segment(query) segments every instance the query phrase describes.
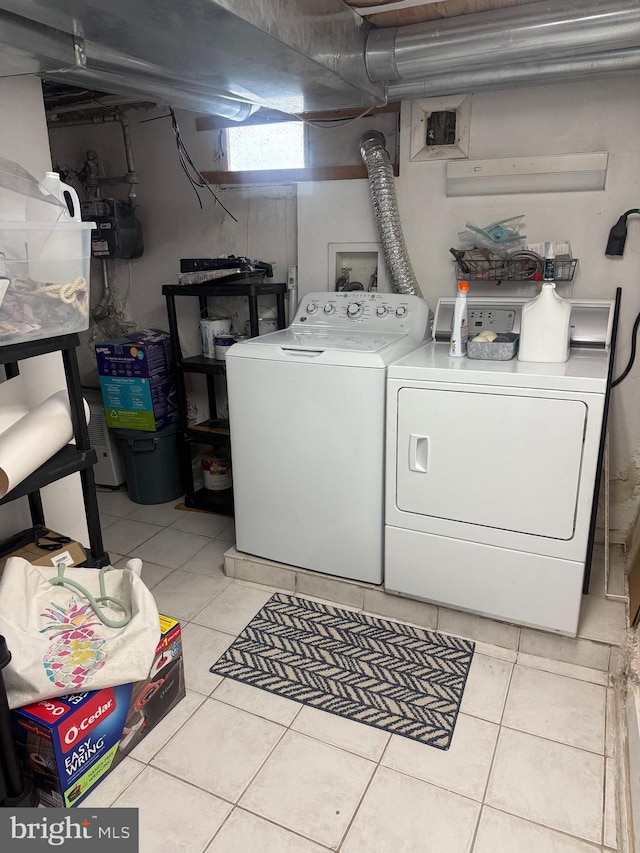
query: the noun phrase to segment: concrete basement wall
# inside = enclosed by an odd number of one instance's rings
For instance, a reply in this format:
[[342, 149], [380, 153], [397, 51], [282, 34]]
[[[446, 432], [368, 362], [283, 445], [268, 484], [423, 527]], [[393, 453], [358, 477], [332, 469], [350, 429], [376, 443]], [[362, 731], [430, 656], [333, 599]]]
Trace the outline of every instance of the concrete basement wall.
[[[524, 212], [528, 240], [569, 239], [579, 263], [575, 280], [560, 291], [566, 295], [612, 298], [618, 285], [624, 288], [615, 375], [628, 363], [632, 323], [640, 308], [640, 217], [630, 219], [625, 257], [616, 260], [603, 256], [608, 233], [622, 211], [640, 206], [640, 144], [639, 75], [624, 78], [526, 88], [472, 95], [470, 158], [477, 159], [608, 150], [609, 166], [605, 192], [531, 194], [448, 199], [445, 193], [445, 161], [413, 162], [409, 161], [410, 103], [402, 104], [400, 174], [396, 184], [404, 233], [412, 262], [431, 308], [440, 296], [455, 293], [455, 274], [449, 251], [467, 220], [481, 225]], [[137, 169], [140, 175], [139, 208], [147, 248], [141, 260], [113, 264], [113, 278], [119, 291], [129, 289], [129, 313], [139, 324], [167, 326], [161, 285], [175, 280], [179, 257], [237, 253], [276, 261], [276, 277], [283, 278], [288, 264], [298, 264], [300, 293], [327, 289], [329, 242], [376, 242], [377, 236], [366, 180], [301, 184], [296, 187], [226, 188], [221, 196], [240, 221], [235, 225], [203, 192], [203, 214], [180, 169], [168, 119], [141, 123], [163, 111], [129, 113]], [[640, 506], [640, 408], [637, 404], [640, 376], [640, 359], [625, 381], [614, 390], [610, 415], [611, 441], [612, 530], [614, 541], [626, 542]], [[107, 174], [121, 174], [125, 167], [120, 134], [116, 125], [52, 131], [51, 144], [54, 163], [80, 168], [88, 146], [97, 150]], [[182, 133], [197, 165], [204, 170], [216, 168], [215, 133], [195, 133], [195, 114], [179, 113]], [[184, 306], [182, 326], [187, 353], [198, 352], [196, 306]], [[534, 291], [504, 286], [500, 290], [517, 295], [533, 295]], [[471, 292], [482, 295], [484, 286], [475, 283]], [[368, 129], [366, 118], [359, 123], [363, 132]]]
[[[136, 260], [107, 261], [111, 284], [119, 295], [126, 298], [127, 314], [140, 327], [167, 328], [166, 304], [161, 292], [162, 284], [176, 284], [180, 257], [213, 257], [232, 254], [262, 259], [274, 264], [274, 280], [286, 281], [287, 267], [296, 260], [295, 185], [247, 189], [236, 187], [216, 190], [223, 203], [239, 221], [234, 221], [205, 189], [199, 189], [203, 210], [180, 166], [170, 119], [165, 108], [128, 111], [135, 165], [139, 179], [137, 215], [141, 222], [145, 247], [143, 256]], [[120, 124], [113, 123], [51, 130], [50, 136], [53, 165], [80, 170], [89, 148], [98, 152], [103, 176], [124, 175], [126, 167]], [[218, 168], [217, 135], [213, 132], [196, 132], [194, 113], [177, 111], [181, 135], [194, 161], [202, 171]], [[200, 353], [198, 299], [186, 298], [177, 302], [183, 351], [186, 356]], [[212, 301], [212, 306], [226, 309], [234, 319], [234, 332], [244, 331], [244, 321], [248, 316], [245, 298]], [[203, 377], [188, 377], [190, 397], [197, 407], [200, 421], [208, 416], [205, 386]], [[88, 348], [83, 353], [81, 367], [84, 381], [97, 383], [95, 365]], [[93, 261], [91, 304], [97, 303], [102, 291], [101, 265]], [[127, 187], [114, 185], [104, 191], [102, 195], [126, 199]], [[273, 297], [265, 297], [266, 308], [274, 305]]]

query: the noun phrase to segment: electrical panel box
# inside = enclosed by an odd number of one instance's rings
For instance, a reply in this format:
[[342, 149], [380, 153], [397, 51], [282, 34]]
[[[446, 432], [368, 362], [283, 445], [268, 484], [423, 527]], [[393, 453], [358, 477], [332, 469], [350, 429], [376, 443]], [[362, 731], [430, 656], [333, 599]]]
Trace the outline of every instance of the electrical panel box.
[[134, 206], [132, 202], [115, 199], [96, 199], [80, 203], [82, 220], [96, 222], [96, 228], [91, 234], [91, 253], [94, 258], [131, 259], [140, 257], [143, 253], [144, 247], [140, 222], [134, 214]]

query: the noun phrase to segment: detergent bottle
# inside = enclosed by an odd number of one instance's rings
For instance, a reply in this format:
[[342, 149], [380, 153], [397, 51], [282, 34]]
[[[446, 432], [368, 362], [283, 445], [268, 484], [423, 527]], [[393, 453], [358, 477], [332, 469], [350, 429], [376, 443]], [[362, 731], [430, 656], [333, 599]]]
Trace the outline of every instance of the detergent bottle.
[[462, 280], [458, 282], [458, 291], [454, 307], [454, 314], [451, 337], [449, 347], [449, 355], [455, 357], [464, 357], [467, 353], [468, 329], [467, 306], [467, 296], [469, 289], [468, 281]]
[[87, 236], [81, 220], [80, 204], [76, 190], [61, 181], [57, 172], [46, 172], [39, 184], [42, 201], [29, 200], [27, 207], [27, 218], [31, 223], [29, 239], [29, 276], [34, 281], [67, 284], [84, 275]]
[[571, 304], [557, 295], [555, 281], [543, 281], [539, 296], [524, 304], [522, 312], [518, 360], [542, 363], [561, 363], [568, 361], [570, 345], [570, 324]]

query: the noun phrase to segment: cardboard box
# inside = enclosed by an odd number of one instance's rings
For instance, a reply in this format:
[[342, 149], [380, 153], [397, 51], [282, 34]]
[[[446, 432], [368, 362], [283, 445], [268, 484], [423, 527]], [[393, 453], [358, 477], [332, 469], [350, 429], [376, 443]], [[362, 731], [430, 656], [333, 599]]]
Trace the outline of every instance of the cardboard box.
[[[50, 551], [40, 548], [34, 543], [27, 543], [20, 548], [0, 558], [0, 574], [10, 556], [21, 557], [35, 565], [56, 567], [60, 562], [64, 562], [69, 567], [78, 565], [86, 561], [86, 553], [82, 545], [74, 540], [54, 551]], [[50, 536], [59, 536], [60, 534], [50, 532]]]
[[155, 328], [127, 334], [117, 339], [96, 344], [95, 350], [107, 426], [115, 428], [149, 431], [161, 430], [177, 421], [177, 404], [175, 384], [171, 375], [171, 348], [169, 334]]
[[180, 622], [160, 616], [161, 637], [148, 678], [144, 681], [38, 702], [11, 712], [15, 739], [24, 765], [33, 776], [42, 804], [51, 807], [76, 807], [109, 772], [115, 768], [123, 759], [185, 695], [185, 685]]

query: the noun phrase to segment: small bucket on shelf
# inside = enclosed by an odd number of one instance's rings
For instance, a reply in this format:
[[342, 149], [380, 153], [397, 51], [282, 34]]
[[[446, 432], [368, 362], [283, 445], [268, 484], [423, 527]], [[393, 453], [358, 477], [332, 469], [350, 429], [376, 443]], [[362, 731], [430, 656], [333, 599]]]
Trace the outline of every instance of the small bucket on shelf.
[[211, 491], [221, 491], [231, 488], [232, 484], [232, 480], [230, 460], [224, 457], [216, 456], [212, 454], [207, 454], [202, 457], [202, 463], [204, 482], [204, 489]]

